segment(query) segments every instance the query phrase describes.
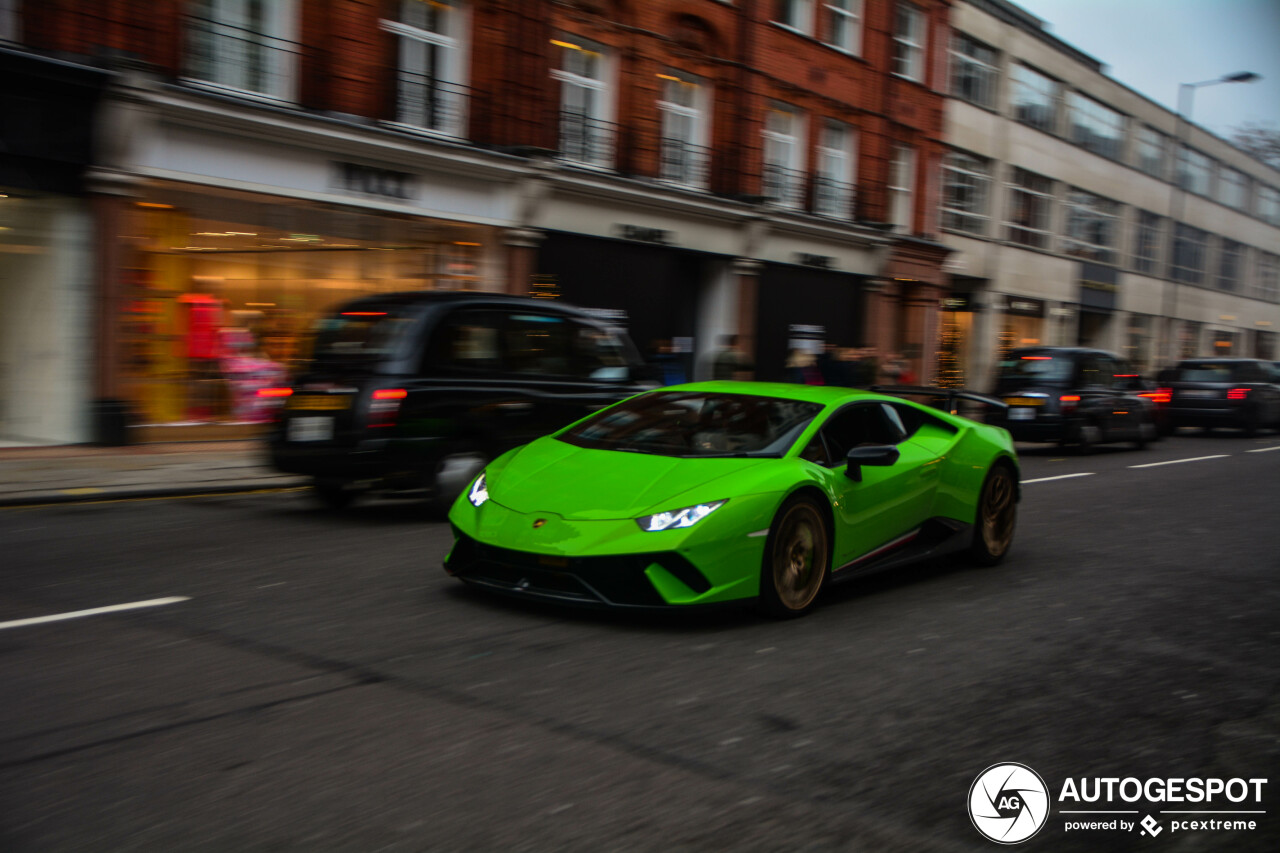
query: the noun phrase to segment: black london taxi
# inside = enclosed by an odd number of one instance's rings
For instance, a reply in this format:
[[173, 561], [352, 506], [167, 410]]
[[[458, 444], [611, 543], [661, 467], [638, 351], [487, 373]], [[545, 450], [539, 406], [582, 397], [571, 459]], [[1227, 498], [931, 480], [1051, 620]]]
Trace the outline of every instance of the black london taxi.
[[1051, 442], [1075, 446], [1080, 453], [1087, 453], [1098, 443], [1124, 441], [1140, 448], [1159, 437], [1156, 402], [1146, 391], [1147, 384], [1114, 353], [1092, 348], [1039, 346], [1013, 349], [1000, 363], [994, 392], [1007, 406], [987, 420], [1008, 430], [1017, 442]]
[[1160, 373], [1161, 385], [1167, 386], [1170, 394], [1169, 414], [1173, 426], [1199, 427], [1208, 430], [1218, 427], [1239, 428], [1250, 436], [1265, 428], [1280, 429], [1280, 371], [1270, 361], [1248, 358], [1211, 357], [1184, 359], [1173, 368]]
[[360, 494], [375, 491], [421, 495], [442, 512], [490, 459], [636, 393], [656, 386], [627, 335], [587, 311], [543, 300], [476, 292], [413, 292], [370, 296], [343, 305], [318, 323], [310, 359], [289, 387], [269, 390], [284, 400], [267, 438], [271, 463], [279, 471], [309, 476], [317, 496], [333, 508], [344, 507]]

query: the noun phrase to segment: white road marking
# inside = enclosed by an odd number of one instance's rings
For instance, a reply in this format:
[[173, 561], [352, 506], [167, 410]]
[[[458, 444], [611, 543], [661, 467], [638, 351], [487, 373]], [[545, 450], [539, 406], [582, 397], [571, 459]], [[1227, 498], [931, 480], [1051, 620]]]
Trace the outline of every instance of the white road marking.
[[1276, 445], [1278, 446], [1274, 446], [1249, 450], [1244, 451], [1250, 453], [1266, 452], [1280, 450], [1280, 445]]
[[1153, 467], [1197, 461], [1221, 458], [1226, 458], [1231, 454], [1219, 454], [1207, 456], [1182, 459], [1128, 466], [1130, 469]]
[[1058, 480], [1088, 476], [1093, 476], [1095, 472], [1088, 472], [1084, 473], [1077, 473], [1054, 476], [1020, 481], [1023, 484], [1037, 483]]
[[4, 629], [73, 619], [96, 615], [172, 604], [190, 600], [187, 596], [175, 596], [150, 600], [93, 608], [84, 610], [16, 620], [5, 622], [0, 622], [0, 629]]

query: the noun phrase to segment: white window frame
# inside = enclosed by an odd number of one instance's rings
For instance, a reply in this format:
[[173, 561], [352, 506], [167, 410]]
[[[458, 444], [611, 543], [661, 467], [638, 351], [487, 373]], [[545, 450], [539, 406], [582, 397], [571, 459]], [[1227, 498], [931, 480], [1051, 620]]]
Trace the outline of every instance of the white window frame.
[[[1159, 131], [1147, 125], [1141, 125], [1135, 134], [1134, 153], [1134, 164], [1141, 172], [1163, 180], [1166, 170], [1166, 164], [1168, 148], [1167, 137]], [[1148, 156], [1151, 151], [1155, 151], [1155, 158]], [[1154, 169], [1149, 167], [1154, 160]]]
[[[1006, 185], [1010, 191], [1004, 217], [1005, 239], [1011, 243], [1042, 249], [1049, 248], [1053, 234], [1053, 216], [1054, 200], [1052, 179], [1018, 167], [1011, 167], [1011, 177]], [[1021, 195], [1037, 205], [1036, 212], [1042, 214], [1043, 222], [1023, 223], [1015, 221], [1012, 217], [1018, 212]], [[1043, 182], [1045, 189], [1034, 187], [1032, 182]], [[1025, 237], [1021, 239], [1014, 232], [1018, 232]], [[1024, 177], [1032, 181], [1023, 182]]]
[[806, 35], [813, 35], [813, 22], [814, 0], [778, 0], [774, 8], [780, 13], [773, 22], [779, 26]]
[[1215, 193], [1216, 199], [1225, 206], [1242, 211], [1247, 208], [1248, 201], [1249, 177], [1244, 173], [1225, 165], [1220, 165]]
[[1269, 185], [1259, 184], [1256, 196], [1256, 212], [1258, 217], [1264, 221], [1274, 225], [1280, 226], [1280, 189]]
[[[704, 189], [708, 186], [710, 125], [709, 116], [710, 93], [706, 81], [694, 75], [675, 70], [669, 70], [657, 76], [663, 80], [663, 95], [657, 103], [662, 119], [660, 179], [678, 185]], [[691, 103], [681, 103], [669, 97], [675, 86], [692, 88]], [[676, 135], [682, 119], [687, 120], [687, 133]], [[681, 143], [678, 152], [668, 151], [668, 145], [673, 142]], [[668, 168], [669, 163], [675, 163], [673, 168]]]
[[187, 84], [260, 100], [290, 103], [297, 102], [298, 78], [298, 60], [299, 0], [262, 0], [266, 16], [261, 33], [250, 29], [246, 8], [250, 0], [208, 0], [210, 7], [209, 29], [206, 34], [214, 51], [246, 42], [242, 34], [249, 33], [262, 37], [264, 42], [242, 49], [251, 50], [255, 47], [263, 52], [266, 62], [266, 84], [259, 88], [252, 88], [249, 81], [243, 80], [235, 65], [228, 63], [226, 54], [215, 55], [205, 76], [196, 76], [191, 64], [196, 58], [192, 42], [201, 36], [189, 22], [184, 35], [187, 54], [185, 60], [187, 73], [182, 79]]
[[863, 0], [828, 0], [823, 4], [826, 11], [826, 25], [824, 35], [824, 43], [834, 48], [856, 56], [862, 56], [863, 24]]
[[[857, 141], [853, 126], [827, 118], [822, 124], [816, 154], [813, 212], [819, 215], [843, 219], [851, 218], [854, 197]], [[823, 196], [819, 188], [824, 180], [832, 183], [832, 193]], [[831, 145], [833, 133], [838, 135], [837, 144]]]
[[[1157, 274], [1163, 254], [1162, 250], [1163, 232], [1163, 218], [1157, 214], [1140, 209], [1135, 211], [1134, 226], [1134, 239], [1132, 257], [1132, 268], [1141, 274], [1152, 275]], [[1149, 254], [1143, 254], [1145, 234], [1153, 235], [1149, 247]]]
[[[987, 235], [989, 227], [993, 180], [991, 161], [966, 152], [950, 151], [944, 156], [942, 164], [943, 186], [941, 210], [943, 229], [969, 234]], [[951, 205], [952, 195], [950, 191], [953, 186], [966, 188], [969, 192], [969, 206]]]
[[[1126, 126], [1125, 115], [1080, 92], [1072, 91], [1067, 94], [1069, 137], [1072, 142], [1100, 156], [1117, 161], [1122, 160]], [[1096, 132], [1098, 128], [1112, 131], [1111, 136]], [[1096, 143], [1093, 139], [1105, 140], [1105, 144]], [[1082, 136], [1081, 131], [1091, 135]]]
[[[585, 128], [590, 134], [602, 129], [605, 143], [604, 150], [598, 151], [589, 141], [582, 153], [561, 151], [561, 158], [574, 163], [604, 169], [611, 168], [614, 161], [616, 141], [615, 129], [612, 121], [614, 90], [612, 83], [613, 63], [611, 54], [604, 46], [567, 34], [562, 34], [551, 41], [561, 49], [561, 64], [551, 71], [551, 76], [561, 84], [560, 100], [561, 126], [560, 143], [563, 150], [564, 115], [569, 112], [570, 95], [575, 87], [593, 95], [593, 108], [581, 114], [588, 123]], [[571, 51], [585, 51], [598, 57], [598, 77], [589, 77], [564, 69]]]
[[[803, 203], [804, 113], [794, 106], [778, 102], [771, 102], [767, 108], [762, 130], [763, 152], [763, 172], [773, 169], [778, 169], [777, 193], [768, 193], [768, 180], [764, 181], [765, 196], [777, 206], [790, 209], [799, 209]], [[770, 128], [770, 116], [786, 116], [786, 130]]]
[[1114, 264], [1119, 234], [1119, 205], [1115, 202], [1072, 186], [1068, 191], [1064, 203], [1065, 215], [1064, 232], [1061, 239], [1062, 251], [1066, 254], [1108, 264]]
[[927, 17], [923, 11], [912, 4], [900, 0], [896, 5], [894, 17], [893, 39], [894, 43], [893, 58], [893, 73], [897, 76], [920, 83], [924, 83], [925, 69], [925, 53], [927, 45]]
[[894, 143], [887, 184], [889, 199], [890, 222], [895, 233], [912, 233], [914, 221], [914, 192], [916, 175], [917, 153], [913, 147], [899, 143]]
[[[1056, 80], [1022, 63], [1015, 63], [1011, 71], [1009, 105], [1014, 120], [1049, 133], [1054, 133], [1057, 127], [1059, 110], [1058, 104], [1060, 85]], [[1023, 91], [1035, 93], [1048, 102], [1049, 115], [1047, 123], [1030, 120], [1019, 115], [1019, 107], [1018, 94]], [[1044, 107], [1040, 99], [1033, 99], [1036, 107]]]
[[[951, 65], [951, 81], [950, 89], [953, 96], [967, 102], [992, 110], [996, 106], [997, 89], [1000, 72], [998, 64], [998, 51], [961, 31], [955, 31], [949, 49]], [[982, 93], [982, 97], [970, 97], [963, 93], [960, 81], [962, 73], [967, 72], [970, 78], [977, 80]], [[987, 62], [964, 49], [966, 45], [991, 53], [993, 62]]]
[[[464, 137], [467, 117], [466, 74], [470, 7], [453, 0], [438, 0], [434, 5], [449, 9], [444, 32], [429, 31], [400, 21], [381, 20], [380, 25], [383, 30], [398, 36], [397, 100], [395, 124], [405, 128], [455, 138]], [[444, 115], [433, 123], [423, 109], [408, 107], [403, 86], [422, 74], [411, 67], [408, 53], [419, 45], [435, 47], [445, 51], [437, 82], [444, 85], [432, 93]], [[418, 2], [418, 0], [401, 0], [401, 9], [405, 2]]]

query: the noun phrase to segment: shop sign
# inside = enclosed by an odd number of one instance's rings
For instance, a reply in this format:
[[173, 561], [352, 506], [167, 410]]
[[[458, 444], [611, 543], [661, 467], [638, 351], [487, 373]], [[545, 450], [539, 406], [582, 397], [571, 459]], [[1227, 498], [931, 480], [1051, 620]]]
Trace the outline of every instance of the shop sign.
[[619, 223], [615, 225], [615, 234], [622, 239], [661, 245], [670, 245], [672, 241], [672, 235], [670, 231], [658, 228]]
[[412, 198], [416, 177], [409, 173], [346, 162], [333, 162], [334, 182], [337, 188], [347, 192], [401, 200], [407, 200]]
[[1106, 310], [1115, 310], [1118, 290], [1118, 272], [1114, 267], [1082, 261], [1080, 277], [1080, 303], [1082, 307]]
[[806, 324], [790, 324], [789, 329], [789, 349], [817, 355], [822, 352], [826, 335], [826, 326]]
[[954, 293], [949, 296], [944, 298], [940, 302], [940, 306], [944, 311], [961, 312], [974, 312], [980, 310], [981, 306], [974, 297], [973, 293]]
[[818, 269], [825, 269], [827, 270], [835, 268], [835, 257], [809, 253], [797, 252], [795, 255], [797, 265]]
[[1041, 300], [1011, 296], [1007, 298], [1006, 313], [1019, 316], [1040, 317], [1044, 316], [1045, 303]]

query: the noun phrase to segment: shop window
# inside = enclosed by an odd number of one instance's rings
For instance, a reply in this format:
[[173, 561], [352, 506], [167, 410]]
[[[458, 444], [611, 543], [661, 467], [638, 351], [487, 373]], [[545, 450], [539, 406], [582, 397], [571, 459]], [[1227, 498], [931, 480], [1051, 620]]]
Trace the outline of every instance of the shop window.
[[402, 124], [455, 137], [465, 136], [465, 116], [469, 95], [462, 58], [462, 49], [466, 42], [467, 9], [455, 0], [400, 0], [398, 21], [382, 20], [382, 28], [398, 37], [398, 68], [396, 86], [396, 121]]
[[612, 112], [611, 95], [608, 82], [610, 58], [603, 47], [572, 36], [564, 36], [551, 41], [560, 50], [560, 65], [551, 73], [561, 86], [559, 157], [577, 164], [606, 168], [612, 165], [617, 126], [608, 119]]
[[186, 24], [186, 57], [183, 71], [190, 81], [277, 100], [292, 101], [296, 99], [296, 80], [300, 45], [296, 42], [297, 22], [297, 3], [290, 0], [194, 0]]
[[704, 82], [699, 78], [677, 71], [671, 71], [657, 75], [663, 80], [663, 94], [658, 106], [662, 116], [662, 128], [660, 176], [663, 180], [688, 187], [703, 188], [707, 186], [710, 161], [708, 108], [709, 96]]

